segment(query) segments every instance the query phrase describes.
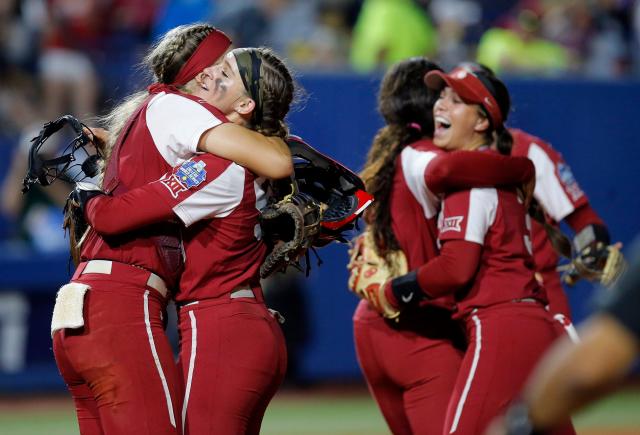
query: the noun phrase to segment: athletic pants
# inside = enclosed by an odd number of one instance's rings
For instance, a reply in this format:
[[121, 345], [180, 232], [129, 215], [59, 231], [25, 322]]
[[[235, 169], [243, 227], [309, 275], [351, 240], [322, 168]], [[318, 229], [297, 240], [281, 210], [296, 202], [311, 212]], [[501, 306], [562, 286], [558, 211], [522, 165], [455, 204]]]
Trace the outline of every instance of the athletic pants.
[[428, 309], [421, 313], [423, 317], [411, 318], [397, 325], [372, 312], [365, 301], [361, 301], [354, 317], [354, 335], [358, 360], [370, 391], [377, 403], [393, 435], [439, 434], [442, 430], [448, 401], [453, 389], [463, 354], [460, 341], [462, 333], [458, 324], [450, 319], [450, 314], [444, 310]]
[[56, 332], [53, 339], [53, 349], [58, 368], [74, 399], [81, 435], [123, 435], [127, 434], [146, 435], [180, 434], [181, 382], [170, 345], [164, 332], [162, 315], [166, 305], [165, 298], [156, 290], [147, 285], [150, 273], [136, 267], [114, 262], [111, 274], [97, 273], [82, 273], [82, 267], [78, 268], [72, 281], [91, 286], [84, 298], [84, 328], [64, 329]]
[[185, 392], [182, 416], [185, 425], [184, 433], [194, 435], [222, 434], [227, 435], [258, 434], [266, 407], [283, 381], [286, 369], [286, 347], [280, 325], [264, 304], [260, 293], [258, 298], [223, 298], [200, 301], [183, 306], [179, 309], [180, 349], [180, 367], [184, 378]]
[[[504, 413], [511, 402], [518, 397], [528, 376], [544, 352], [556, 338], [558, 333], [554, 321], [540, 303], [523, 301], [498, 304], [490, 307], [476, 309], [463, 320], [466, 330], [468, 345], [447, 410], [443, 434], [453, 434], [468, 435], [482, 434], [493, 418]], [[557, 434], [576, 434], [570, 424]]]

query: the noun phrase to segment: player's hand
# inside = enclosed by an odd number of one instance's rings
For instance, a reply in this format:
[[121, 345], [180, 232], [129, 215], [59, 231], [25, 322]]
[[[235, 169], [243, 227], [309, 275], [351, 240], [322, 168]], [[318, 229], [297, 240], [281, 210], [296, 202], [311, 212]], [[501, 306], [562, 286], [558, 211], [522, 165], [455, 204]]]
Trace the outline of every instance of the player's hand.
[[92, 143], [102, 152], [106, 151], [107, 144], [109, 140], [109, 131], [105, 129], [98, 127], [83, 127], [84, 133], [88, 135], [91, 139]]

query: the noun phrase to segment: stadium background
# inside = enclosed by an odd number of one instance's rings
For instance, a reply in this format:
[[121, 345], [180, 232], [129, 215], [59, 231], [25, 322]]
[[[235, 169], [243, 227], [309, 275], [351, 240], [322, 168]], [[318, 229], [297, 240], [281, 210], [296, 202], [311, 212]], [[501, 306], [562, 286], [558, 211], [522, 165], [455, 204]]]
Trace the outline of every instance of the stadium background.
[[[289, 117], [291, 130], [319, 149], [358, 170], [381, 120], [375, 111], [375, 94], [385, 62], [366, 67], [348, 51], [356, 46], [360, 13], [374, 1], [327, 0], [187, 1], [48, 1], [5, 1], [0, 12], [0, 180], [7, 189], [12, 168], [20, 158], [20, 143], [42, 119], [49, 119], [42, 91], [46, 81], [40, 65], [51, 46], [33, 14], [52, 14], [88, 3], [111, 10], [97, 32], [79, 31], [87, 39], [68, 42], [65, 48], [85, 55], [98, 72], [97, 97], [92, 114], [101, 114], [123, 96], [145, 84], [142, 74], [133, 66], [155, 35], [174, 25], [199, 19], [210, 21], [228, 31], [240, 45], [272, 45], [289, 60], [306, 95]], [[596, 209], [607, 222], [614, 239], [629, 245], [637, 232], [640, 207], [635, 180], [640, 153], [637, 143], [640, 132], [637, 104], [640, 100], [635, 1], [435, 1], [414, 3], [408, 13], [424, 15], [438, 41], [419, 49], [447, 65], [473, 56], [486, 33], [496, 28], [521, 32], [533, 12], [539, 35], [570, 52], [570, 61], [558, 67], [514, 67], [516, 60], [500, 70], [512, 93], [514, 109], [509, 123], [545, 138], [561, 151]], [[56, 289], [70, 277], [67, 252], [52, 241], [58, 218], [57, 212], [29, 219], [6, 206], [8, 191], [4, 189], [0, 221], [0, 426], [0, 433], [37, 433], [39, 418], [50, 433], [66, 433], [74, 427], [70, 400], [49, 399], [49, 394], [64, 394], [64, 386], [56, 370], [50, 347], [49, 322]], [[313, 268], [308, 280], [294, 279], [295, 292], [281, 296], [295, 359], [295, 372], [268, 412], [264, 433], [385, 433], [381, 418], [364, 392], [352, 344], [351, 316], [357, 300], [346, 291], [346, 246], [333, 246], [319, 250], [324, 265]], [[632, 389], [578, 420], [597, 433], [599, 427], [619, 426], [631, 433], [640, 433], [640, 418], [632, 412], [640, 406], [637, 390]], [[550, 4], [570, 5], [563, 11], [571, 18], [581, 10], [574, 5], [586, 5], [591, 22], [582, 42], [570, 41], [556, 30], [554, 39], [540, 32], [549, 16], [559, 13]], [[583, 283], [569, 290], [572, 308], [578, 323], [591, 312], [592, 285]], [[456, 9], [463, 35], [457, 39], [457, 50], [451, 49], [451, 11], [442, 4]], [[597, 50], [601, 40], [609, 41], [607, 57]], [[403, 4], [405, 0], [386, 0], [390, 4]], [[75, 31], [66, 26], [62, 33]]]

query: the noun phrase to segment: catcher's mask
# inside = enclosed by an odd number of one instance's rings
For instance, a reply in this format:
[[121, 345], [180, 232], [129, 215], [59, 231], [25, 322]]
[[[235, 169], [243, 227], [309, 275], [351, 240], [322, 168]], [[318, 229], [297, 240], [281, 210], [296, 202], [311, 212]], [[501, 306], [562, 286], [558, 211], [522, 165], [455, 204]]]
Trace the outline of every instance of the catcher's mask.
[[310, 195], [316, 200], [323, 203], [327, 206], [322, 215], [320, 233], [313, 245], [323, 246], [335, 240], [343, 241], [342, 232], [354, 228], [357, 219], [373, 200], [373, 196], [366, 192], [364, 184], [360, 177], [340, 163], [317, 151], [298, 136], [291, 135], [286, 139], [294, 160], [295, 179], [300, 191]]
[[[28, 159], [28, 171], [23, 180], [23, 193], [28, 192], [33, 184], [47, 186], [53, 183], [57, 178], [72, 183], [94, 177], [99, 173], [102, 154], [99, 148], [92, 146], [87, 150], [87, 145], [92, 142], [91, 137], [85, 133], [84, 128], [88, 129], [85, 125], [70, 115], [65, 115], [55, 120], [45, 123], [38, 136], [32, 139]], [[52, 154], [44, 146], [48, 139], [55, 133], [61, 130], [64, 126], [69, 126], [75, 136], [61, 151]], [[84, 159], [76, 154], [80, 152], [84, 155]], [[74, 173], [71, 168], [80, 169]], [[51, 158], [51, 154], [58, 155]]]

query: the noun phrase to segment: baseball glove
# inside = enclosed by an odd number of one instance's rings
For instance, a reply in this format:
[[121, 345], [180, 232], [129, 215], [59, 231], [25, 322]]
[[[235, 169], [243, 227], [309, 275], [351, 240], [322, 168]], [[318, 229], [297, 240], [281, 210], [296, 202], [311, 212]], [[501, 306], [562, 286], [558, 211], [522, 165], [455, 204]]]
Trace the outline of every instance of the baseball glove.
[[573, 256], [569, 264], [558, 268], [563, 271], [562, 280], [569, 285], [574, 285], [579, 279], [586, 279], [590, 281], [597, 281], [605, 287], [611, 286], [624, 271], [626, 267], [626, 262], [618, 244], [610, 245], [610, 237], [607, 228], [598, 224], [591, 224], [582, 229], [574, 238], [573, 246], [578, 254]]
[[596, 281], [606, 287], [612, 286], [618, 278], [624, 271], [626, 267], [626, 262], [622, 253], [617, 245], [607, 245], [601, 242], [595, 242], [582, 250], [567, 266], [561, 267], [563, 273], [562, 278], [565, 283], [570, 286], [574, 285], [581, 279], [586, 279], [590, 281]]
[[408, 270], [408, 264], [405, 254], [400, 250], [392, 253], [389, 264], [381, 257], [377, 253], [372, 235], [369, 231], [365, 231], [355, 239], [352, 247], [349, 251], [350, 255], [350, 260], [347, 267], [350, 272], [348, 284], [349, 289], [359, 297], [368, 301], [371, 307], [377, 311], [384, 317], [390, 319], [398, 319], [401, 312], [390, 304], [385, 295], [385, 283], [395, 277], [406, 274]]
[[294, 191], [283, 199], [266, 207], [261, 211], [260, 222], [263, 238], [271, 248], [260, 269], [260, 278], [265, 278], [277, 271], [285, 270], [288, 265], [299, 265], [299, 260], [307, 251], [320, 231], [320, 224], [322, 217], [322, 209], [320, 204], [310, 196], [296, 190], [294, 184]]

